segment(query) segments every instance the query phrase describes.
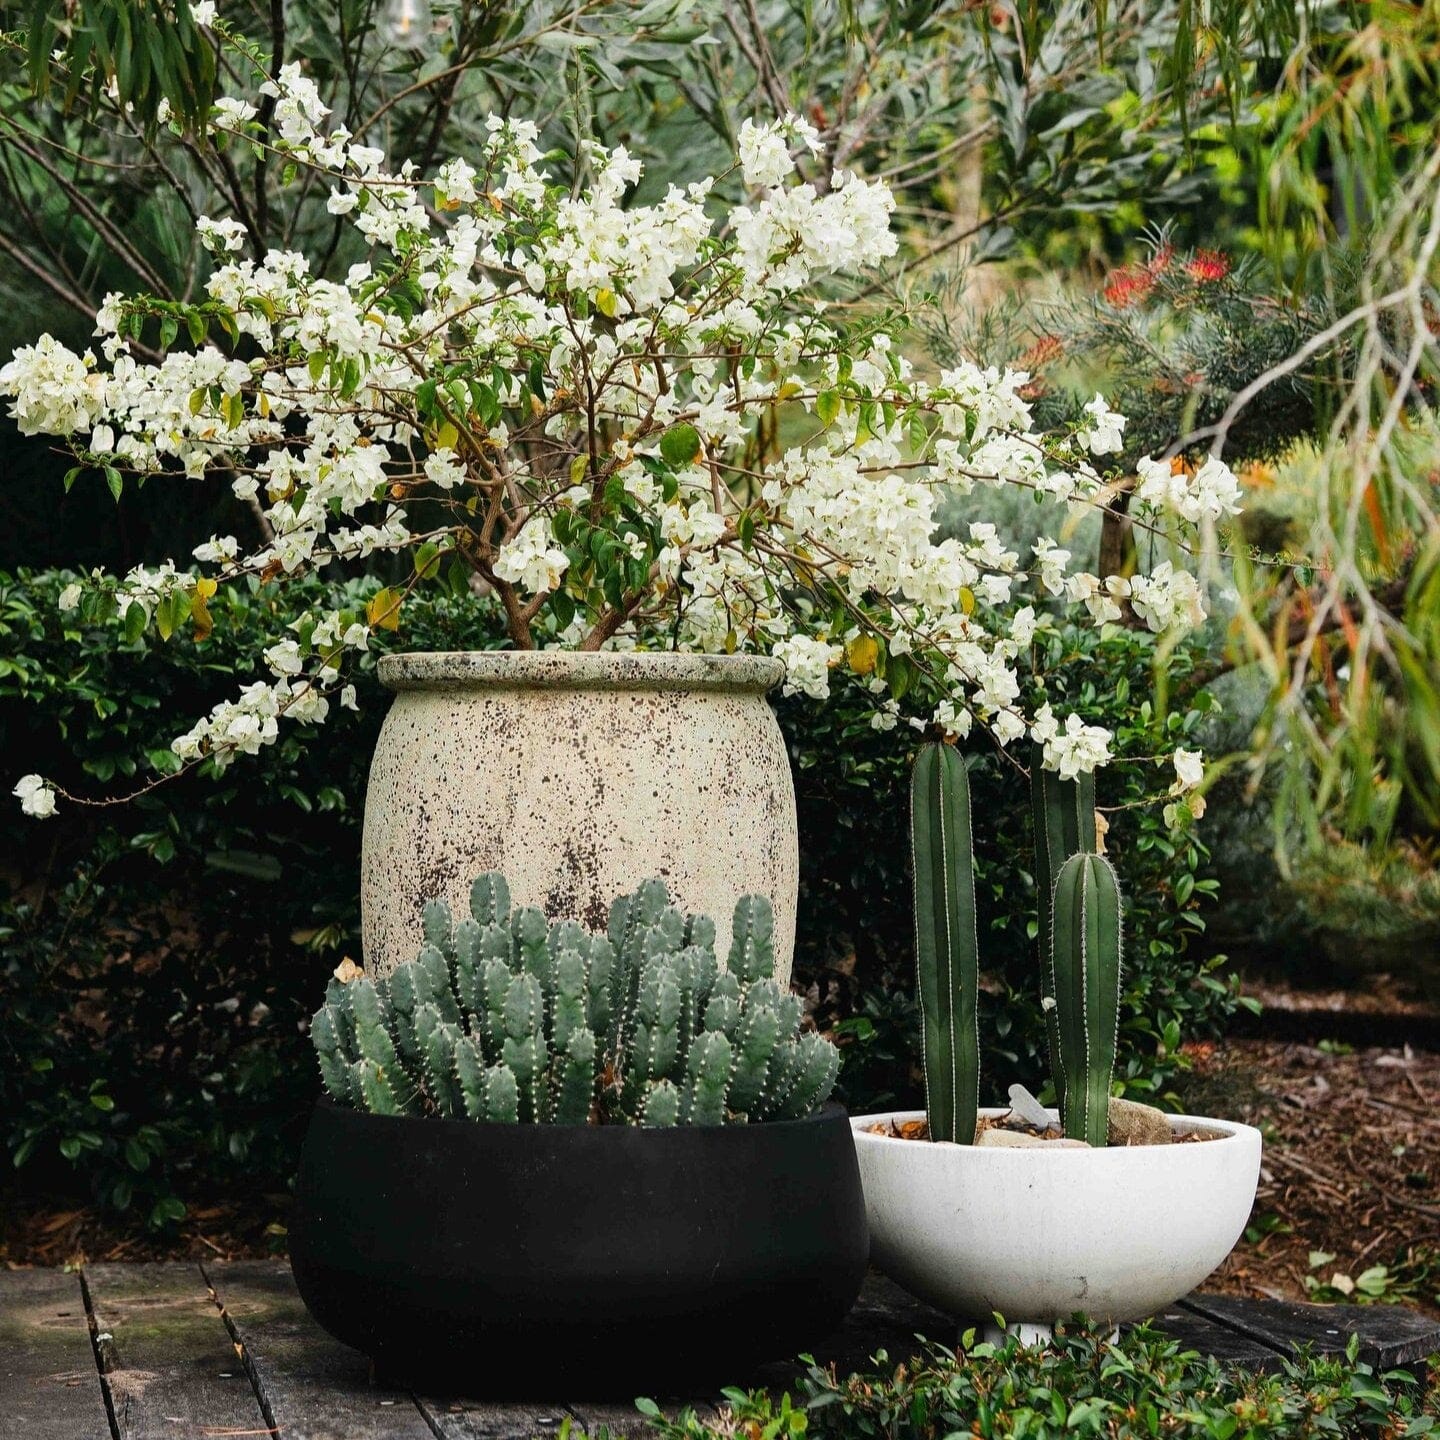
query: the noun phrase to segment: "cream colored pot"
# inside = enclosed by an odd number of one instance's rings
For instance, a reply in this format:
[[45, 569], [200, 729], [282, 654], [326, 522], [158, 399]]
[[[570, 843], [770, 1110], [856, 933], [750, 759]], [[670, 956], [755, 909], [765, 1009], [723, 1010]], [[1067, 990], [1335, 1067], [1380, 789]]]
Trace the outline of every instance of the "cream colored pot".
[[472, 877], [491, 868], [505, 872], [516, 900], [603, 931], [611, 901], [649, 876], [661, 876], [682, 909], [714, 917], [721, 960], [728, 950], [733, 904], [744, 893], [765, 893], [774, 904], [777, 977], [788, 981], [793, 951], [798, 871], [794, 789], [783, 737], [765, 696], [784, 674], [779, 662], [765, 657], [544, 651], [401, 654], [380, 660], [379, 678], [397, 693], [372, 760], [364, 819], [361, 899], [365, 966], [384, 976], [422, 944], [421, 909], [428, 896], [441, 894], [463, 915]]

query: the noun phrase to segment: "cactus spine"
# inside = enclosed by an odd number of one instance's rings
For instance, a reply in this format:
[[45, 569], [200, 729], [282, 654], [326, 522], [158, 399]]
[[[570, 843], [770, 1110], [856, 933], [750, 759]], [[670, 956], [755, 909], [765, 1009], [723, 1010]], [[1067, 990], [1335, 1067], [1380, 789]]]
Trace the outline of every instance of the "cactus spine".
[[614, 902], [607, 935], [592, 935], [572, 920], [551, 924], [534, 908], [514, 908], [504, 877], [491, 873], [473, 882], [469, 915], [456, 922], [445, 904], [434, 900], [423, 908], [424, 944], [416, 959], [397, 966], [387, 985], [333, 980], [311, 1029], [324, 1085], [336, 1102], [381, 1113], [425, 1113], [497, 1123], [723, 1124], [804, 1116], [828, 1098], [838, 1073], [839, 1053], [823, 1036], [801, 1033], [801, 1001], [773, 981], [773, 913], [764, 897], [746, 897], [737, 905], [728, 970], [722, 970], [714, 952], [715, 928], [709, 918], [682, 915], [657, 879]]
[[972, 1144], [978, 1116], [979, 1050], [977, 1011], [978, 959], [969, 782], [963, 759], [952, 746], [934, 742], [921, 748], [913, 769], [911, 806], [918, 994], [921, 1006], [927, 1117], [931, 1139]]
[[1055, 990], [1053, 1012], [1056, 1022], [1057, 1046], [1056, 1083], [1062, 1090], [1062, 1120], [1066, 1135], [1099, 1146], [1106, 1145], [1110, 1086], [1116, 1055], [1122, 948], [1121, 901], [1117, 877], [1109, 862], [1098, 854], [1079, 852], [1064, 861], [1055, 885], [1050, 953]]

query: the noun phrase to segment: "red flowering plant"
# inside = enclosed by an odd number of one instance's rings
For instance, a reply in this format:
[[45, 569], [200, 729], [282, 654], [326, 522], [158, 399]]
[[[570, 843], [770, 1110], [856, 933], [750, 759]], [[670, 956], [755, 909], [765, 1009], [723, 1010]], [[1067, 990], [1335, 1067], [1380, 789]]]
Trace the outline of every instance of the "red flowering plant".
[[[1121, 615], [1138, 623], [1124, 590], [1137, 559], [1129, 514], [1132, 497], [1165, 484], [1165, 467], [1189, 476], [1206, 464], [1213, 428], [1250, 383], [1315, 340], [1352, 303], [1356, 290], [1350, 257], [1337, 251], [1330, 257], [1337, 281], [1327, 297], [1291, 295], [1256, 259], [1211, 248], [1182, 249], [1165, 229], [1147, 234], [1140, 258], [1110, 270], [1080, 297], [1072, 291], [1058, 301], [1021, 303], [962, 340], [932, 328], [927, 336], [943, 358], [946, 345], [985, 361], [992, 352], [1016, 355], [1029, 375], [1024, 397], [1047, 426], [1073, 424], [1098, 386], [1129, 419], [1113, 467], [1118, 474], [1103, 509], [1097, 573], [1116, 593]], [[1329, 421], [1326, 397], [1347, 368], [1344, 338], [1318, 346], [1307, 361], [1251, 396], [1226, 429], [1225, 458], [1231, 464], [1280, 456], [1299, 438], [1319, 434]]]
[[[1254, 259], [1210, 248], [1182, 249], [1163, 230], [1148, 236], [1145, 258], [1111, 270], [1084, 303], [1050, 307], [1037, 327], [1041, 332], [1029, 363], [1037, 393], [1046, 393], [1057, 412], [1074, 406], [1063, 380], [1070, 361], [1083, 356], [1090, 381], [1097, 366], [1105, 371], [1105, 388], [1130, 419], [1125, 438], [1129, 459], [1185, 447], [1182, 440], [1216, 423], [1238, 391], [1328, 327], [1344, 302], [1344, 285], [1330, 301], [1286, 294]], [[1226, 456], [1232, 460], [1273, 456], [1324, 421], [1317, 402], [1336, 357], [1331, 347], [1251, 401], [1227, 436]]]

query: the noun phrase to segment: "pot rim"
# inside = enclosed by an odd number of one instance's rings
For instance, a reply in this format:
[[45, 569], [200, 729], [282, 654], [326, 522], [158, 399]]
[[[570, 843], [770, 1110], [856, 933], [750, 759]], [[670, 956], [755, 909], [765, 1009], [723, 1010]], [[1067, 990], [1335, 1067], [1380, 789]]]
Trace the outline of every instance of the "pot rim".
[[786, 669], [780, 660], [764, 655], [716, 655], [680, 652], [583, 652], [553, 649], [532, 651], [402, 652], [381, 657], [378, 664], [379, 679], [394, 691], [486, 689], [499, 690], [709, 691], [763, 695], [782, 681]]
[[[1091, 1147], [1054, 1146], [1042, 1147], [981, 1147], [940, 1142], [920, 1142], [868, 1131], [863, 1127], [886, 1121], [904, 1122], [925, 1118], [925, 1109], [853, 1115], [850, 1121], [857, 1147], [903, 1145], [945, 1157], [963, 1153], [999, 1157], [1019, 1157], [1013, 1163], [1071, 1164], [1080, 1163], [1136, 1163], [1134, 1157], [1152, 1154], [1157, 1158], [1192, 1152], [1192, 1147], [1152, 1146], [1148, 1145]], [[1173, 1134], [1188, 1129], [1208, 1129], [1218, 1133], [1196, 1148], [1202, 1150], [1212, 1145], [1263, 1144], [1262, 1132], [1246, 1123], [1203, 1116], [1166, 1114]], [[986, 1118], [1010, 1114], [1008, 1107], [981, 1107], [978, 1113]], [[1121, 1162], [1101, 1157], [1133, 1157]], [[1049, 1114], [1059, 1116], [1054, 1107], [1049, 1107]], [[997, 1163], [1012, 1163], [1010, 1158]]]
[[[599, 1124], [567, 1125], [526, 1123], [508, 1124], [431, 1115], [386, 1115], [338, 1104], [328, 1093], [322, 1092], [316, 1099], [314, 1109], [353, 1118], [359, 1123], [424, 1125], [426, 1133], [481, 1134], [513, 1135], [524, 1132], [536, 1132], [545, 1137], [572, 1136], [648, 1136], [663, 1144], [664, 1137], [704, 1135], [742, 1136], [748, 1134], [774, 1134], [785, 1130], [834, 1121], [836, 1114], [849, 1118], [839, 1101], [829, 1100], [805, 1116], [794, 1119], [769, 1120], [743, 1124], [703, 1126], [681, 1125], [655, 1128], [624, 1124]], [[580, 1143], [607, 1143], [602, 1140]]]

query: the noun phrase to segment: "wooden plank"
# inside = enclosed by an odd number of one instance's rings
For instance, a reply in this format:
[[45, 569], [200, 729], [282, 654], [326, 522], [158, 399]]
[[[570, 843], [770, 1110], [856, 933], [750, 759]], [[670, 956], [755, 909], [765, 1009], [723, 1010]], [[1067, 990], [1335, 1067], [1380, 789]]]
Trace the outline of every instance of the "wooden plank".
[[[655, 1427], [630, 1404], [610, 1401], [583, 1401], [571, 1403], [568, 1407], [574, 1416], [576, 1425], [589, 1437], [595, 1437], [602, 1428], [612, 1436], [630, 1440], [649, 1440], [657, 1434]], [[691, 1409], [703, 1421], [714, 1422], [718, 1417], [718, 1409], [707, 1400], [672, 1401], [657, 1399], [667, 1417], [673, 1419], [686, 1409]]]
[[[575, 1417], [575, 1424], [589, 1437], [595, 1437], [603, 1427], [610, 1435], [630, 1440], [648, 1440], [656, 1434], [654, 1427], [630, 1404], [610, 1402], [578, 1402], [569, 1407]], [[702, 1402], [694, 1407], [701, 1414], [714, 1414], [711, 1408]], [[674, 1406], [676, 1412], [684, 1406]]]
[[269, 1430], [241, 1360], [197, 1264], [101, 1264], [85, 1268], [84, 1277], [118, 1440], [192, 1440], [219, 1434], [265, 1436]]
[[557, 1434], [568, 1413], [563, 1404], [537, 1405], [522, 1403], [500, 1403], [442, 1396], [425, 1395], [416, 1397], [420, 1409], [439, 1440], [527, 1440]]
[[90, 1333], [79, 1274], [47, 1269], [0, 1271], [0, 1428], [26, 1440], [110, 1440], [112, 1433]]
[[1245, 1333], [1197, 1312], [1178, 1305], [1154, 1316], [1149, 1323], [1155, 1329], [1186, 1347], [1225, 1364], [1255, 1371], [1274, 1371], [1280, 1367], [1285, 1352]]
[[1430, 1354], [1440, 1351], [1440, 1325], [1420, 1314], [1398, 1306], [1320, 1305], [1281, 1301], [1253, 1301], [1237, 1297], [1196, 1293], [1181, 1302], [1181, 1306], [1289, 1354], [1308, 1345], [1318, 1354], [1343, 1354], [1352, 1334], [1360, 1336], [1360, 1359], [1381, 1370], [1422, 1364]]
[[433, 1432], [407, 1391], [371, 1386], [367, 1357], [333, 1339], [311, 1318], [296, 1289], [289, 1264], [283, 1261], [206, 1262], [201, 1266], [234, 1340], [242, 1349], [242, 1359], [258, 1397], [267, 1423], [284, 1440], [433, 1440]]
[[961, 1322], [908, 1293], [887, 1277], [873, 1271], [868, 1275], [858, 1300], [839, 1331], [810, 1349], [816, 1360], [823, 1365], [833, 1364], [843, 1373], [870, 1366], [871, 1356], [883, 1349], [893, 1364], [924, 1353], [923, 1339], [954, 1347], [960, 1332], [979, 1322]]

